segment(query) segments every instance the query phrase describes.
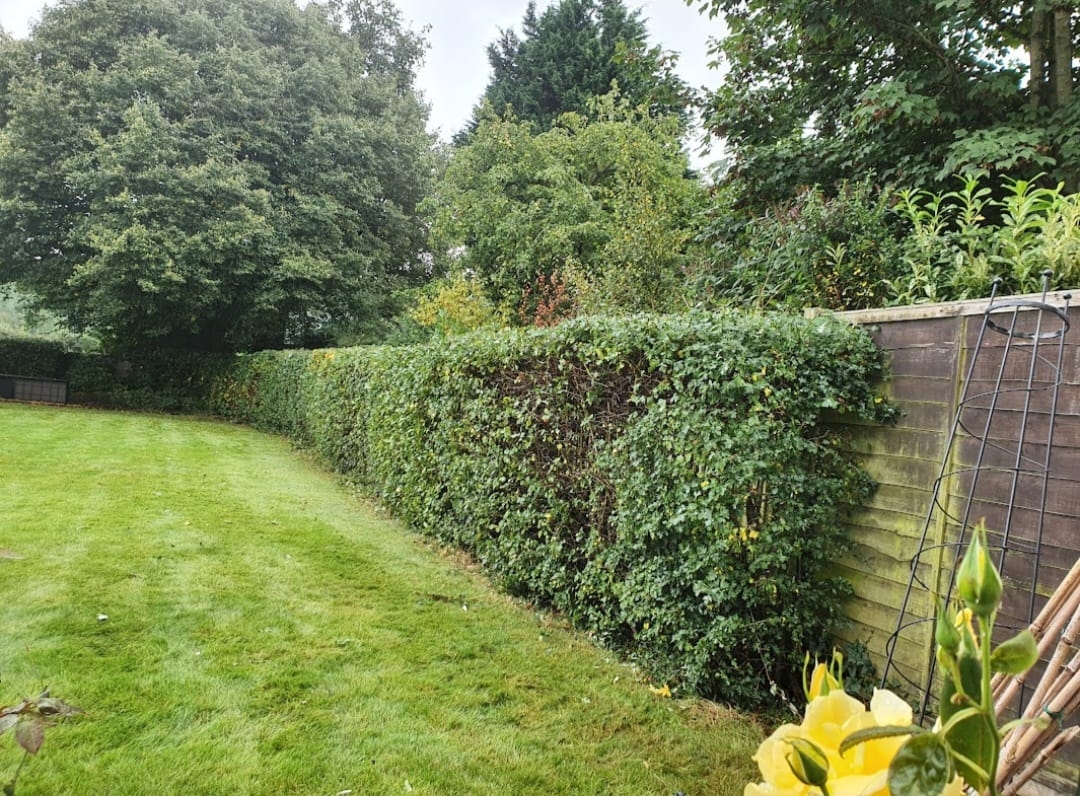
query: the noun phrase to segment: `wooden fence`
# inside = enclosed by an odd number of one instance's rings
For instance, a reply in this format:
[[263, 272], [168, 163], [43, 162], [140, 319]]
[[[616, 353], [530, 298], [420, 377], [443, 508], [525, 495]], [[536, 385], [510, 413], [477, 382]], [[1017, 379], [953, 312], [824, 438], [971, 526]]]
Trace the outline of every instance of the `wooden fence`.
[[[949, 468], [960, 470], [972, 464], [975, 453], [971, 439], [949, 449], [949, 440], [988, 302], [976, 301], [847, 313], [841, 316], [866, 329], [886, 355], [888, 378], [883, 387], [901, 411], [894, 427], [850, 426], [851, 444], [879, 486], [873, 500], [849, 517], [853, 544], [838, 567], [854, 585], [856, 594], [849, 611], [853, 622], [847, 640], [864, 642], [880, 671], [885, 661], [886, 640], [895, 631], [909, 582], [912, 558], [919, 550], [934, 490], [946, 453], [950, 453]], [[1049, 477], [1034, 605], [1036, 612], [1080, 555], [1080, 310], [1070, 311], [1062, 365], [1063, 382], [1059, 396], [1051, 450], [1024, 449], [1024, 456], [1049, 462]], [[993, 425], [993, 435], [1008, 448], [1011, 437], [1021, 438], [1021, 418], [1028, 416], [1028, 435], [1045, 437], [1050, 408], [1046, 394], [1039, 394], [1025, 414], [1014, 395], [1007, 395], [997, 410], [1003, 420]], [[1023, 547], [1032, 543], [1035, 513], [1044, 500], [1040, 483], [1022, 478], [1015, 495], [1013, 527], [1028, 528], [1029, 537], [1015, 540]], [[1006, 621], [1022, 625], [1028, 609], [1031, 579], [1019, 571], [1006, 574]], [[926, 622], [920, 639], [899, 644], [895, 656], [913, 671], [924, 669], [931, 649], [932, 623]], [[999, 521], [1008, 501], [994, 495], [994, 481], [989, 481], [990, 493], [973, 504], [972, 520], [986, 517], [990, 528]], [[971, 379], [977, 390], [993, 391], [997, 358], [979, 356]], [[956, 528], [950, 521], [931, 524], [927, 545], [943, 545], [955, 540]], [[929, 593], [916, 588], [907, 608], [928, 618], [934, 612]], [[946, 554], [925, 557], [922, 565], [935, 569], [929, 578], [947, 577], [951, 558]], [[1004, 345], [1005, 336], [985, 334], [982, 351]], [[967, 495], [939, 494], [938, 502], [954, 506]], [[964, 478], [943, 481], [944, 490], [964, 491]], [[1072, 749], [1066, 757], [1073, 763], [1080, 761], [1080, 750]], [[1061, 296], [1051, 293], [1047, 302], [1060, 307]], [[1006, 381], [1021, 378], [1023, 373], [1005, 372]], [[1009, 495], [1008, 485], [1001, 483], [1000, 496]], [[1012, 559], [1023, 570], [1024, 556]]]

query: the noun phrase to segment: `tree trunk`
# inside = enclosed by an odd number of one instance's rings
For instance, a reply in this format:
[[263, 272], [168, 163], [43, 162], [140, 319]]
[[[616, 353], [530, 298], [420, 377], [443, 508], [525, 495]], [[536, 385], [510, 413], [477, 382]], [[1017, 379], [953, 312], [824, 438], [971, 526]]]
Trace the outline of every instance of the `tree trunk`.
[[1047, 9], [1038, 3], [1033, 12], [1030, 37], [1028, 45], [1030, 66], [1029, 75], [1029, 100], [1031, 107], [1037, 109], [1045, 102], [1046, 62]]
[[1068, 102], [1072, 94], [1072, 57], [1073, 53], [1072, 42], [1071, 19], [1072, 10], [1070, 6], [1058, 6], [1053, 9], [1053, 54], [1052, 58], [1053, 80], [1053, 107], [1060, 107]]

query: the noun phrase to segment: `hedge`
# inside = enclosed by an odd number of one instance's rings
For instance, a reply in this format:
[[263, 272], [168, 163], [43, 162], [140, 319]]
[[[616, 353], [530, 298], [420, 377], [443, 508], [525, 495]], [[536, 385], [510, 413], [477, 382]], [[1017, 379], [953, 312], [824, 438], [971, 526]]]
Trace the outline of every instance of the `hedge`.
[[35, 378], [51, 378], [62, 379], [66, 377], [69, 355], [63, 343], [57, 341], [27, 336], [14, 336], [12, 337], [0, 337], [0, 373]]
[[879, 375], [879, 353], [864, 333], [832, 319], [732, 313], [575, 320], [551, 329], [481, 333], [423, 346], [262, 353], [239, 358], [229, 375], [214, 382], [211, 409], [223, 416], [290, 436], [375, 493], [415, 529], [470, 552], [505, 589], [559, 611], [672, 686], [751, 709], [774, 703], [778, 690], [797, 695], [804, 652], [823, 653], [843, 620], [850, 584], [830, 574], [830, 564], [846, 543], [840, 518], [869, 495], [873, 485], [846, 454], [836, 432], [818, 423], [826, 408], [878, 420], [889, 411], [870, 386]]
[[232, 357], [169, 350], [141, 353], [118, 361], [99, 353], [86, 353], [70, 350], [64, 341], [31, 337], [0, 337], [0, 373], [28, 377], [61, 379], [67, 381], [69, 401], [106, 407], [154, 411], [208, 413], [211, 386], [215, 379], [232, 367]]

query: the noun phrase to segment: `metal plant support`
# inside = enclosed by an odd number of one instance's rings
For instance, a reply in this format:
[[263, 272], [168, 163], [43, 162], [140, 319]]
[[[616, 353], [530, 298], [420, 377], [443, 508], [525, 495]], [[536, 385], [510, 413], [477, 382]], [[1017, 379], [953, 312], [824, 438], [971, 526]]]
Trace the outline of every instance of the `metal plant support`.
[[933, 485], [931, 500], [894, 632], [887, 641], [882, 685], [899, 682], [921, 697], [919, 717], [923, 721], [934, 709], [930, 696], [936, 692], [933, 635], [936, 596], [950, 605], [957, 566], [977, 524], [985, 522], [991, 547], [1005, 581], [1006, 595], [998, 627], [1008, 635], [1031, 623], [1037, 611], [1037, 587], [1048, 493], [1055, 418], [1058, 406], [1070, 294], [1062, 294], [1062, 306], [1051, 305], [1047, 297], [1050, 272], [1045, 272], [1041, 299], [998, 297], [1000, 281], [996, 279], [970, 359], [940, 471]]

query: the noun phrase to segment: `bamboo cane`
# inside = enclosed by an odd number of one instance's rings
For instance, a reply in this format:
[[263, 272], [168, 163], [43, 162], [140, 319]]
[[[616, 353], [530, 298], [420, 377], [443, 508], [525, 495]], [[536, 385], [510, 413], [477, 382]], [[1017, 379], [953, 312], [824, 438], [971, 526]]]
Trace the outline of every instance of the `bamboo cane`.
[[[1063, 639], [1054, 658], [1028, 703], [1022, 718], [1028, 720], [1034, 720], [1045, 710], [1052, 715], [1068, 713], [1080, 706], [1080, 678], [1075, 677], [1080, 668], [1080, 652], [1075, 652], [1069, 661], [1062, 660], [1069, 649], [1075, 650], [1075, 635]], [[1009, 735], [1002, 748], [1002, 760], [1021, 759], [1031, 751], [1028, 739], [1035, 731], [1033, 727], [1022, 725]], [[997, 707], [1000, 714], [1002, 705]]]
[[[1003, 781], [1018, 768], [1026, 763], [1040, 747], [1055, 743], [1056, 727], [1051, 723], [1044, 727], [1032, 724], [1018, 726], [1008, 737], [1002, 747], [998, 774], [999, 780]], [[1075, 672], [1080, 670], [1080, 657], [1074, 657], [1056, 681], [1057, 688], [1054, 698], [1044, 707], [1050, 717], [1068, 715], [1080, 705], [1080, 679], [1075, 677]], [[1045, 709], [1037, 703], [1032, 702], [1025, 714], [1025, 718], [1032, 721]]]
[[1054, 737], [1040, 752], [1037, 757], [1032, 760], [1017, 773], [1002, 780], [1001, 796], [1015, 796], [1021, 787], [1025, 784], [1064, 746], [1075, 738], [1080, 732], [1080, 727], [1073, 727]]
[[[1032, 633], [1036, 637], [1039, 659], [1047, 659], [1063, 633], [1068, 622], [1080, 609], [1080, 589], [1076, 589], [1067, 602], [1059, 602], [1056, 607], [1058, 613], [1043, 627], [1031, 626]], [[1026, 681], [1026, 677], [1011, 677], [998, 673], [992, 678], [992, 687], [995, 703], [1006, 706], [1015, 696], [1016, 691]]]
[[[1045, 658], [1057, 640], [1065, 625], [1080, 609], [1080, 559], [1078, 559], [1029, 628], [1037, 640], [1040, 659]], [[994, 676], [992, 683], [994, 701], [999, 707], [1006, 706], [1015, 698], [1016, 693], [1027, 678], [1010, 678], [1004, 675], [999, 674]]]
[[1076, 658], [1076, 644], [1077, 638], [1080, 633], [1080, 612], [1076, 612], [1071, 618], [1045, 671], [1028, 704], [1036, 706], [1036, 710], [1040, 709], [1043, 704], [1049, 701], [1051, 689], [1057, 682], [1068, 660], [1070, 662]]
[[[1039, 616], [1044, 622], [1038, 620], [1030, 626], [1032, 634], [1036, 637], [1040, 658], [1046, 658], [1050, 650], [1054, 647], [1068, 622], [1080, 607], [1080, 584], [1062, 584], [1071, 589], [1070, 593], [1053, 603], [1054, 616]], [[993, 684], [999, 692], [1016, 680], [1001, 674], [994, 675]], [[1058, 591], [1055, 596], [1063, 593]]]
[[[1066, 715], [1080, 707], [1080, 678], [1075, 677], [1080, 668], [1080, 652], [1077, 647], [1077, 640], [1080, 635], [1080, 560], [1078, 560], [1052, 595], [1030, 628], [1037, 641], [1040, 659], [1045, 659], [1053, 648], [1053, 653], [1029, 700], [1021, 718], [1031, 723], [1019, 725], [1011, 732], [1002, 745], [997, 776], [999, 783], [1008, 783], [1012, 793], [1031, 777], [1057, 751], [1080, 732], [1080, 727], [1060, 732], [1052, 724], [1041, 728], [1033, 723], [1044, 710], [1052, 716]], [[999, 675], [992, 682], [996, 713], [1000, 718], [1014, 700], [1027, 676], [1010, 678]]]
[[[1035, 703], [1045, 698], [1045, 692], [1048, 678], [1055, 679], [1065, 658], [1069, 651], [1065, 646], [1074, 644], [1080, 627], [1080, 589], [1077, 589], [1071, 599], [1062, 607], [1066, 608], [1049, 624], [1048, 631], [1038, 644], [1040, 658], [1044, 657], [1052, 646], [1056, 644], [1056, 649], [1029, 703]], [[1020, 688], [1026, 681], [1026, 677], [1012, 678], [994, 697], [999, 718], [1006, 707], [1012, 702]], [[1059, 639], [1057, 627], [1064, 623], [1064, 628]]]

